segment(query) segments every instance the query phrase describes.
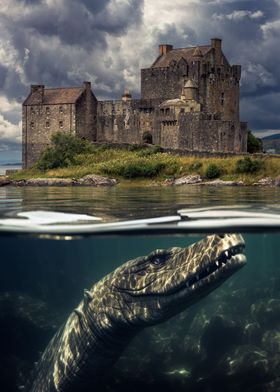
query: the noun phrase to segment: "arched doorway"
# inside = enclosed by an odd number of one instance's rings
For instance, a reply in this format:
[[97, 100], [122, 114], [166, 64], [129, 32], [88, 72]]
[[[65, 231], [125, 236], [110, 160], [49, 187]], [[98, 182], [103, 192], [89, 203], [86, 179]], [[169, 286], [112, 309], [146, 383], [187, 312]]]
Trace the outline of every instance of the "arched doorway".
[[150, 132], [147, 131], [143, 133], [142, 139], [143, 143], [149, 144], [153, 144], [153, 140], [152, 135]]

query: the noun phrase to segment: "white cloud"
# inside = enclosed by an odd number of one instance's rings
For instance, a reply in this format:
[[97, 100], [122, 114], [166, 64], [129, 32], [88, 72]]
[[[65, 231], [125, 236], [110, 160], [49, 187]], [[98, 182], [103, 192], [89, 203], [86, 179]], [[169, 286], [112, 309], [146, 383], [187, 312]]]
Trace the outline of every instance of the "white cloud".
[[5, 96], [4, 95], [0, 95], [0, 110], [2, 113], [13, 112], [17, 112], [21, 111], [21, 104], [15, 100], [14, 99], [10, 100]]
[[240, 21], [244, 19], [244, 18], [248, 18], [253, 20], [255, 19], [256, 20], [263, 17], [264, 13], [263, 12], [259, 10], [255, 11], [241, 10], [234, 10], [234, 11], [228, 14], [221, 14], [215, 13], [212, 15], [213, 19], [220, 21], [225, 20]]
[[1, 142], [14, 142], [21, 143], [22, 134], [21, 132], [22, 124], [21, 120], [18, 124], [14, 124], [7, 120], [5, 118], [1, 113], [0, 115], [0, 138]]

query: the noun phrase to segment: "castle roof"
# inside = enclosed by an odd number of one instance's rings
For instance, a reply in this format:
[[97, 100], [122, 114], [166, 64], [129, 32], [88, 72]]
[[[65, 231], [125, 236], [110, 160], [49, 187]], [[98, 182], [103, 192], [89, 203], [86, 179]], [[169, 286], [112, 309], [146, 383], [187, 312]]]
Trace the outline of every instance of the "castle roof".
[[197, 83], [190, 79], [185, 83], [184, 87], [187, 88], [198, 88]]
[[185, 59], [188, 63], [195, 60], [193, 59], [197, 56], [198, 52], [201, 52], [200, 56], [204, 56], [211, 48], [211, 46], [207, 45], [208, 46], [191, 47], [187, 48], [183, 48], [173, 49], [162, 55], [158, 57], [156, 61], [152, 64], [152, 68], [164, 67], [168, 67], [172, 61], [174, 61], [178, 62], [181, 58]]
[[45, 105], [60, 104], [71, 104], [75, 103], [84, 91], [84, 87], [74, 87], [70, 88], [43, 88], [43, 92], [42, 97], [44, 99], [39, 98], [38, 93], [31, 92], [25, 101], [23, 105], [32, 105], [41, 104]]

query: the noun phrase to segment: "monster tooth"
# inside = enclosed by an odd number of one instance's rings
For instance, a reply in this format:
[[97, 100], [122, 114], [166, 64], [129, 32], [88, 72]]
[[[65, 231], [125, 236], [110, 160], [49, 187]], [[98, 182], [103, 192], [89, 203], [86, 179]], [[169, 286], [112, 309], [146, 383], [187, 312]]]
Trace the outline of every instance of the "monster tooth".
[[225, 254], [228, 259], [229, 253], [228, 251], [227, 251], [225, 251]]
[[219, 263], [217, 259], [215, 262], [216, 266], [220, 267], [219, 266]]
[[190, 284], [189, 286], [189, 282], [186, 282], [186, 287], [189, 288]]

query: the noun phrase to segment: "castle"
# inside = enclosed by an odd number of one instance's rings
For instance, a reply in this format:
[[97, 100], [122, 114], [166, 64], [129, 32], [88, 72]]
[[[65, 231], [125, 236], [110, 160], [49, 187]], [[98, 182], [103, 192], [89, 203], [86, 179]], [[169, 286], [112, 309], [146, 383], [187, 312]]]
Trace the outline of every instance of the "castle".
[[166, 44], [159, 45], [159, 53], [151, 68], [141, 69], [141, 99], [133, 99], [127, 89], [120, 100], [98, 101], [92, 91], [90, 82], [84, 82], [82, 87], [60, 88], [46, 88], [42, 85], [32, 85], [30, 94], [23, 103], [22, 125], [23, 129], [23, 167], [28, 168], [37, 161], [42, 150], [50, 143], [51, 135], [58, 131], [73, 133], [94, 142], [121, 143], [145, 143], [156, 144], [169, 149], [177, 149], [189, 151], [226, 152], [245, 152], [247, 147], [247, 124], [239, 121], [239, 84], [241, 73], [241, 65], [230, 65], [222, 51], [221, 39], [213, 38], [210, 45], [176, 49]]

